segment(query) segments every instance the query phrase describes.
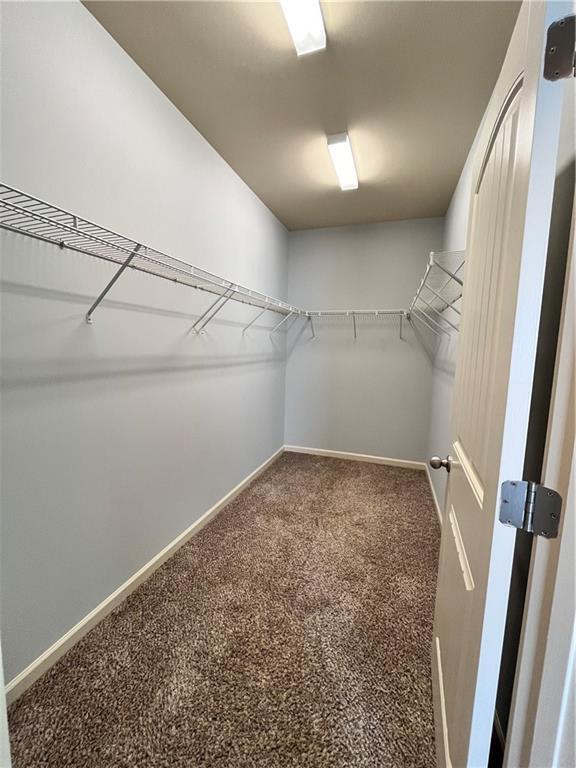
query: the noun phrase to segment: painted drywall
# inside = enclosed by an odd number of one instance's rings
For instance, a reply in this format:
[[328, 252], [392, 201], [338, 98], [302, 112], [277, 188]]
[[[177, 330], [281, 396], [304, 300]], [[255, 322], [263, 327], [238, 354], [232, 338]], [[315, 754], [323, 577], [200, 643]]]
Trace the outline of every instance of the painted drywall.
[[[376, 455], [399, 459], [422, 460], [425, 455], [428, 429], [431, 374], [431, 362], [426, 350], [405, 322], [403, 341], [399, 337], [399, 321], [358, 320], [358, 339], [353, 339], [352, 318], [319, 319], [315, 323], [316, 338], [312, 339], [310, 326], [298, 318], [288, 333], [288, 355], [286, 378], [286, 443], [315, 448]], [[421, 279], [429, 252], [439, 248], [442, 239], [443, 219], [427, 219], [291, 232], [289, 236], [289, 301], [316, 310], [356, 307], [360, 309], [383, 308], [407, 308]]]
[[[284, 443], [284, 351], [281, 339], [271, 339], [261, 323], [242, 336], [241, 327], [254, 316], [254, 309], [229, 304], [203, 337], [189, 334], [194, 319], [215, 297], [140, 274], [125, 273], [88, 326], [82, 315], [115, 271], [112, 265], [10, 233], [2, 233], [2, 643], [7, 681], [18, 673]], [[2, 181], [146, 243], [275, 296], [286, 294], [286, 230], [80, 3], [2, 3]]]

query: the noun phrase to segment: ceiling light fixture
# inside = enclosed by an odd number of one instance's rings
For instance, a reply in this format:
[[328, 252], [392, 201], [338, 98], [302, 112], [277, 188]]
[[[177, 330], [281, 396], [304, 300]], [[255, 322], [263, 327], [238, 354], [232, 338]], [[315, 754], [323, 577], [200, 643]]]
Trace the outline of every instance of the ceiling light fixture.
[[335, 134], [327, 137], [328, 148], [338, 179], [340, 186], [343, 191], [357, 189], [359, 183], [351, 146], [348, 134], [344, 133]]
[[319, 0], [279, 0], [297, 52], [298, 56], [309, 54], [326, 48], [326, 34]]

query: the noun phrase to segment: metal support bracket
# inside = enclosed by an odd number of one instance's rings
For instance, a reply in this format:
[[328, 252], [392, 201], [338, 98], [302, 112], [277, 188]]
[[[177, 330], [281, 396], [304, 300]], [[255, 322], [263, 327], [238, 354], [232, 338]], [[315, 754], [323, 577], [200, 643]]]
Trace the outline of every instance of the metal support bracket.
[[284, 317], [272, 330], [270, 333], [270, 336], [280, 329], [280, 327], [286, 322], [294, 315], [294, 314], [293, 310], [286, 315]]
[[310, 325], [312, 335], [312, 339], [316, 339], [316, 335], [312, 317], [313, 316], [309, 315], [308, 318]]
[[557, 538], [562, 504], [562, 497], [556, 491], [534, 482], [522, 481], [507, 481], [502, 484], [501, 491], [501, 500], [499, 518], [501, 523], [547, 538]]
[[576, 76], [576, 15], [569, 15], [551, 24], [547, 31], [546, 50], [544, 64], [544, 78], [553, 81]]
[[92, 324], [92, 314], [113, 286], [117, 281], [133, 259], [135, 257], [142, 246], [137, 244], [131, 254], [127, 258], [94, 302], [86, 314], [85, 319], [88, 324]]
[[264, 308], [243, 328], [242, 333], [244, 333], [268, 310], [268, 308]]
[[232, 296], [234, 292], [234, 288], [230, 287], [211, 304], [199, 318], [194, 323], [191, 330], [197, 334], [201, 333], [204, 328], [215, 316], [223, 307]]

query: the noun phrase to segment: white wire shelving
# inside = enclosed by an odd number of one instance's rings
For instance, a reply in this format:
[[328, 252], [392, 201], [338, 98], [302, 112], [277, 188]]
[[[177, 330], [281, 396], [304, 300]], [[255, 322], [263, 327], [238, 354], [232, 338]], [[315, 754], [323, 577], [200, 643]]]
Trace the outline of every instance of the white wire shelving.
[[288, 303], [233, 282], [105, 228], [69, 212], [6, 185], [0, 183], [0, 227], [116, 264], [120, 267], [86, 313], [86, 322], [91, 322], [94, 311], [125, 270], [131, 269], [217, 295], [217, 299], [195, 323], [194, 330], [201, 331], [229, 300], [284, 315], [306, 315], [304, 311]]
[[424, 326], [435, 335], [445, 334], [449, 335], [453, 331], [459, 332], [461, 312], [461, 304], [463, 285], [463, 270], [465, 263], [465, 251], [447, 251], [445, 252], [431, 252], [423, 277], [418, 288], [407, 313], [407, 319], [412, 323], [416, 322]]
[[[196, 320], [192, 329], [200, 334], [229, 301], [250, 306], [260, 310], [242, 330], [247, 331], [265, 312], [272, 312], [282, 316], [270, 333], [290, 326], [290, 319], [305, 318], [315, 338], [315, 320], [337, 317], [349, 320], [354, 339], [358, 338], [358, 321], [381, 319], [398, 319], [400, 338], [403, 338], [403, 320], [422, 322], [437, 333], [446, 331], [444, 324], [457, 328], [439, 307], [439, 300], [459, 314], [457, 299], [446, 294], [446, 285], [434, 287], [431, 277], [439, 270], [449, 276], [448, 282], [452, 281], [461, 287], [462, 282], [458, 274], [463, 263], [453, 272], [439, 263], [439, 254], [432, 253], [423, 280], [409, 309], [363, 309], [307, 310], [218, 276], [181, 259], [171, 256], [7, 185], [0, 183], [0, 228], [54, 244], [61, 248], [85, 254], [117, 265], [118, 269], [91, 305], [85, 316], [87, 322], [91, 324], [93, 314], [114, 285], [126, 270], [133, 270], [213, 294], [217, 297]], [[435, 313], [435, 317], [426, 316], [423, 305]], [[423, 294], [424, 288], [433, 296]]]
[[403, 338], [403, 322], [407, 316], [407, 311], [403, 309], [343, 309], [339, 310], [311, 310], [307, 311], [313, 338], [315, 335], [314, 320], [321, 321], [324, 319], [339, 318], [344, 322], [349, 322], [353, 335], [354, 340], [358, 338], [361, 321], [393, 320], [397, 320], [400, 340]]

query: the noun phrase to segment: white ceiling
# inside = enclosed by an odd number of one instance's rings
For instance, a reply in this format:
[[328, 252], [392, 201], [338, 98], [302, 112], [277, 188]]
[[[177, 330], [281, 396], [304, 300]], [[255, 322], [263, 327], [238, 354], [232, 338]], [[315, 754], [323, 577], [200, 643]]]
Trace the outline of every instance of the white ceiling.
[[[85, 0], [85, 5], [152, 79], [289, 229], [297, 229], [444, 215], [505, 54], [519, 2], [322, 2], [328, 41], [327, 50], [298, 59], [278, 2], [142, 2], [138, 0], [103, 2]], [[360, 179], [359, 190], [343, 192], [339, 189], [326, 147], [325, 135], [349, 130]]]

